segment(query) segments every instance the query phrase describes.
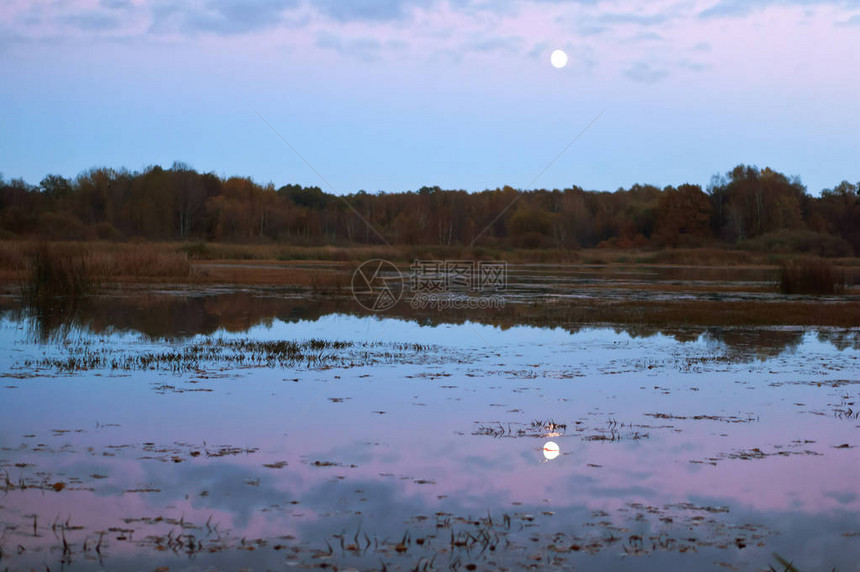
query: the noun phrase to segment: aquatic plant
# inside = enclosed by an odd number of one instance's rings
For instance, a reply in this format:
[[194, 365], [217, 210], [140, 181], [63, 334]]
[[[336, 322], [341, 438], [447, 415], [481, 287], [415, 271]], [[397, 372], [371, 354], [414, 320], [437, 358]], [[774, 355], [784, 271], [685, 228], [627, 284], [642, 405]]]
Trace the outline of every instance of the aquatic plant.
[[815, 294], [819, 295], [840, 294], [845, 288], [845, 278], [843, 274], [836, 271], [832, 263], [821, 258], [808, 257], [799, 259], [790, 259], [783, 261], [780, 267], [780, 291], [784, 294]]
[[60, 248], [42, 243], [35, 250], [29, 261], [29, 275], [24, 289], [31, 304], [43, 303], [50, 298], [61, 297], [76, 299], [90, 294], [95, 290], [96, 282], [91, 272], [87, 259], [83, 256], [64, 251]]
[[182, 251], [176, 252], [158, 245], [146, 244], [139, 244], [125, 249], [114, 251], [106, 261], [108, 266], [105, 270], [108, 276], [177, 278], [185, 278], [191, 275], [192, 268], [188, 253]]
[[[357, 344], [347, 341], [314, 339], [302, 341], [283, 340], [265, 341], [246, 339], [228, 340], [213, 338], [191, 344], [159, 351], [125, 352], [103, 347], [95, 348], [85, 343], [65, 345], [65, 355], [23, 360], [22, 366], [26, 367], [49, 368], [68, 373], [102, 369], [118, 371], [137, 371], [160, 370], [179, 374], [215, 365], [234, 367], [267, 367], [298, 368], [350, 367], [380, 363], [410, 362], [421, 352], [429, 351], [430, 347], [418, 344], [396, 343], [392, 344], [378, 343]], [[162, 384], [156, 390], [182, 392], [172, 385]]]
[[773, 556], [777, 561], [782, 568], [776, 568], [772, 565], [769, 566], [769, 570], [772, 572], [800, 572], [792, 563], [778, 554], [774, 552]]

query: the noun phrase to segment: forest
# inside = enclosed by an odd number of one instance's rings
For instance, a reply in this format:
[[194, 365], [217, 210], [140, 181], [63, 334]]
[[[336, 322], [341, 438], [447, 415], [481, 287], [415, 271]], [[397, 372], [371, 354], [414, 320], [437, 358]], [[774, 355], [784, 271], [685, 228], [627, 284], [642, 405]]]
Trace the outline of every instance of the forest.
[[659, 188], [641, 183], [612, 192], [585, 190], [579, 187], [520, 191], [508, 186], [476, 192], [426, 186], [414, 191], [393, 193], [360, 191], [346, 195], [329, 194], [318, 187], [262, 185], [247, 177], [221, 177], [212, 173], [201, 173], [184, 164], [175, 162], [169, 170], [155, 165], [138, 172], [100, 168], [90, 169], [71, 179], [49, 174], [37, 185], [0, 178], [0, 239], [196, 241], [217, 241], [243, 243], [281, 243], [306, 246], [375, 244], [444, 246], [459, 245], [530, 249], [551, 248], [661, 248], [715, 246], [774, 252], [794, 252], [833, 257], [860, 256], [860, 185], [845, 181], [813, 197], [799, 180], [767, 168], [741, 165], [713, 179], [706, 189], [689, 184]]

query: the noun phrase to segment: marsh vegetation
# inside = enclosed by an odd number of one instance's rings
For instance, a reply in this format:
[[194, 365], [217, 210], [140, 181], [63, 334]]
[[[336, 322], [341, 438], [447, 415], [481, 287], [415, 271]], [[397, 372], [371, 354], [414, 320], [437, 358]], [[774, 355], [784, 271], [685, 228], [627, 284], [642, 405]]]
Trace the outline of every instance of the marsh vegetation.
[[[857, 548], [859, 508], [853, 490], [857, 465], [858, 332], [831, 328], [685, 328], [659, 329], [528, 326], [416, 321], [326, 313], [301, 317], [280, 307], [269, 319], [250, 318], [234, 292], [215, 306], [214, 299], [198, 299], [226, 321], [207, 323], [214, 333], [140, 334], [142, 323], [108, 312], [117, 321], [85, 322], [62, 337], [40, 342], [12, 312], [0, 324], [0, 341], [7, 357], [3, 363], [0, 474], [3, 565], [15, 570], [45, 564], [53, 567], [231, 567], [235, 562], [268, 569], [286, 564], [360, 569], [609, 568], [630, 557], [637, 568], [761, 568], [780, 565], [772, 553], [790, 554], [797, 569], [846, 568]], [[139, 313], [160, 320], [155, 299]], [[543, 454], [547, 439], [559, 444], [557, 457]]]
[[[509, 263], [504, 306], [492, 311], [413, 309], [406, 301], [382, 315], [363, 311], [350, 296], [350, 276], [363, 256], [388, 256], [406, 270], [412, 256], [464, 255], [455, 248], [415, 250], [387, 247], [342, 250], [311, 247], [278, 253], [273, 246], [106, 243], [15, 243], [0, 243], [0, 263], [8, 284], [0, 299], [0, 393], [4, 414], [0, 419], [0, 567], [101, 568], [304, 567], [422, 570], [615, 568], [629, 559], [637, 569], [785, 568], [773, 553], [790, 555], [798, 569], [846, 568], [857, 551], [859, 511], [856, 493], [860, 296], [854, 260], [773, 258], [743, 251], [680, 249], [660, 251], [546, 251], [546, 258], [567, 263]], [[480, 256], [529, 259], [526, 251], [486, 250]]]

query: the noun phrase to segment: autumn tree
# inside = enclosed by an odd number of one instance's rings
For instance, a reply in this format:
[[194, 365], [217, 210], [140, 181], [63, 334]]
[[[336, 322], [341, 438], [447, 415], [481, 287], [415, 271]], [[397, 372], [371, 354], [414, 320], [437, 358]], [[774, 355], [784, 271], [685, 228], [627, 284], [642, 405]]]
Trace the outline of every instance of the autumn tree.
[[94, 167], [73, 178], [50, 174], [36, 186], [0, 178], [0, 237], [33, 236], [70, 239], [143, 237], [152, 240], [280, 241], [297, 244], [399, 244], [449, 246], [473, 244], [494, 247], [635, 248], [650, 244], [672, 246], [701, 244], [713, 239], [754, 248], [789, 246], [791, 250], [836, 254], [860, 249], [860, 200], [857, 185], [846, 182], [823, 192], [821, 198], [809, 195], [801, 182], [772, 170], [742, 165], [713, 179], [706, 194], [694, 184], [664, 189], [642, 183], [612, 191], [587, 191], [581, 188], [518, 190], [508, 186], [471, 193], [432, 186], [397, 193], [361, 191], [338, 197], [313, 186], [260, 184], [247, 177], [222, 178], [212, 173], [201, 173], [178, 161], [169, 170], [155, 165], [138, 172]]
[[657, 211], [657, 222], [655, 238], [659, 244], [673, 247], [700, 244], [710, 236], [711, 201], [698, 185], [685, 184], [677, 188], [667, 187], [660, 196]]
[[816, 211], [824, 222], [827, 231], [846, 240], [852, 246], [855, 255], [860, 254], [860, 182], [854, 184], [844, 181], [832, 189], [823, 190], [821, 197], [816, 206]]

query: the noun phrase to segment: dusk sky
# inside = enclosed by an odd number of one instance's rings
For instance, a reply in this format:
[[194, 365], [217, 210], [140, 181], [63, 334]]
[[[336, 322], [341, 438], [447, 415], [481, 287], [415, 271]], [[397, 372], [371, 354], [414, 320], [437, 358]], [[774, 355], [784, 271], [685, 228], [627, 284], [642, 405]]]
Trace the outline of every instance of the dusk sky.
[[[36, 184], [49, 172], [71, 177], [92, 166], [137, 169], [182, 161], [201, 171], [248, 176], [261, 183], [316, 185], [336, 193], [416, 190], [425, 184], [473, 191], [497, 187], [614, 189], [636, 183], [659, 185], [701, 184], [743, 162], [799, 176], [813, 195], [844, 180], [860, 182], [860, 0], [658, 0], [647, 2], [587, 0], [188, 0], [5, 0], [0, 6], [0, 171], [6, 179], [19, 177]], [[554, 48], [568, 53], [569, 65], [558, 70], [549, 63]], [[274, 133], [266, 121], [331, 184], [331, 188]], [[556, 156], [592, 121], [583, 135], [535, 181]]]

